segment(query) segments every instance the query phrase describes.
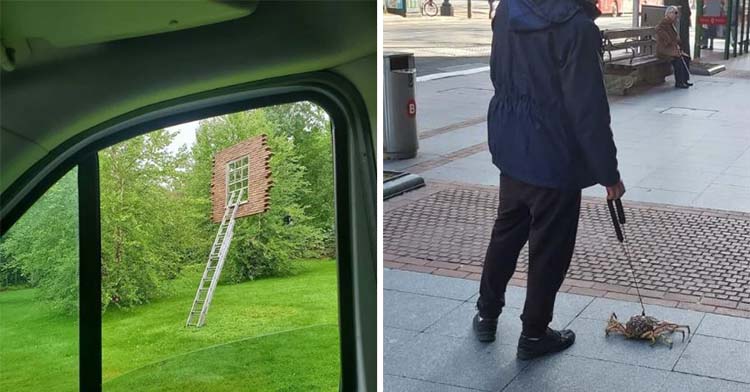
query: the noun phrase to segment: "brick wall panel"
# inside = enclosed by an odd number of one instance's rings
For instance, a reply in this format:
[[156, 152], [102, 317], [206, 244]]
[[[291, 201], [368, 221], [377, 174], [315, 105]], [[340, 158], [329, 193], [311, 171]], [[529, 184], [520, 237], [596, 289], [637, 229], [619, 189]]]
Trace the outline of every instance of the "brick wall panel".
[[272, 154], [268, 146], [266, 135], [259, 135], [244, 141], [220, 151], [214, 157], [214, 163], [211, 186], [212, 200], [212, 218], [214, 222], [220, 222], [224, 213], [226, 202], [226, 172], [228, 163], [248, 155], [248, 170], [249, 174], [247, 191], [249, 201], [240, 205], [236, 217], [238, 218], [266, 212], [270, 206], [270, 192], [273, 182], [271, 177], [270, 160]]

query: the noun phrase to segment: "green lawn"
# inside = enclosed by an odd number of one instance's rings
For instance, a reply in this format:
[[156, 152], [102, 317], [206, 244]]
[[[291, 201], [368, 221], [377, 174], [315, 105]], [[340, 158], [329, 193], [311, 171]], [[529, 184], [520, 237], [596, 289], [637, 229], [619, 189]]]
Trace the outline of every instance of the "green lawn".
[[[174, 283], [174, 294], [167, 298], [126, 311], [110, 309], [103, 315], [103, 374], [105, 391], [157, 390], [162, 391], [236, 391], [334, 390], [338, 387], [339, 369], [336, 282], [336, 270], [334, 261], [305, 261], [296, 263], [298, 273], [290, 277], [266, 279], [234, 285], [222, 285], [217, 288], [205, 325], [202, 329], [185, 328], [184, 324], [201, 271], [192, 269]], [[77, 324], [74, 318], [57, 315], [35, 301], [34, 289], [0, 292], [0, 391], [71, 391], [77, 389]]]

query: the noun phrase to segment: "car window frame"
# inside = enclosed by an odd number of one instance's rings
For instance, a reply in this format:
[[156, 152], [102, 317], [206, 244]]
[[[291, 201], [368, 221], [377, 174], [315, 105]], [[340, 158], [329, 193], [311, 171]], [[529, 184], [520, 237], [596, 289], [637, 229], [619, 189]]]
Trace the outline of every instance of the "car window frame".
[[102, 375], [101, 336], [101, 248], [98, 152], [108, 147], [158, 129], [215, 116], [270, 106], [303, 101], [315, 103], [328, 112], [333, 128], [332, 133], [334, 173], [340, 352], [340, 390], [374, 390], [376, 358], [373, 327], [365, 324], [376, 321], [374, 305], [375, 287], [363, 281], [362, 276], [377, 276], [376, 259], [376, 193], [375, 152], [369, 119], [363, 97], [349, 80], [332, 72], [322, 71], [241, 84], [195, 94], [150, 105], [117, 117], [81, 133], [60, 145], [28, 170], [4, 192], [0, 199], [0, 236], [4, 234], [53, 184], [78, 165], [79, 219], [79, 387], [81, 391], [101, 390]]

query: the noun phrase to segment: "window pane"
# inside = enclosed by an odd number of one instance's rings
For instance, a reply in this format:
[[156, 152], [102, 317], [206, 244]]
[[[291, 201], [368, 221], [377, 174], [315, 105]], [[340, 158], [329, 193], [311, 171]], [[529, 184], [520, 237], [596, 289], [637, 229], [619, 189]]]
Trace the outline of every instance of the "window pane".
[[[157, 131], [119, 144], [100, 152], [102, 201], [103, 269], [103, 390], [108, 391], [156, 390], [163, 391], [224, 391], [337, 390], [340, 375], [337, 294], [337, 265], [334, 259], [333, 202], [333, 171], [330, 126], [326, 113], [308, 102], [236, 113], [194, 123], [195, 141], [181, 157], [169, 131]], [[242, 189], [246, 201], [249, 187], [260, 190], [258, 179], [266, 180], [265, 166], [253, 167], [249, 156], [220, 157], [220, 151], [254, 140], [265, 132], [273, 154], [270, 164], [274, 187], [270, 188], [270, 210], [236, 218], [233, 237], [203, 326], [185, 326], [220, 226], [213, 217], [216, 209], [223, 215], [223, 206], [215, 207], [212, 189], [230, 194]], [[214, 169], [227, 173], [220, 178], [227, 184], [212, 184]]]
[[77, 170], [72, 170], [46, 192], [0, 240], [0, 391], [74, 391], [78, 390], [78, 236], [78, 215]]

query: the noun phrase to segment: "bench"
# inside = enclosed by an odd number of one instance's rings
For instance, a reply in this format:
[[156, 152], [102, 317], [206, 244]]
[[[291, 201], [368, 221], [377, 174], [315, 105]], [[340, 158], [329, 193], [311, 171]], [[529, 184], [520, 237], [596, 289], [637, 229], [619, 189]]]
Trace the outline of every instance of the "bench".
[[643, 85], [652, 85], [664, 83], [666, 77], [672, 73], [671, 65], [668, 61], [660, 59], [656, 56], [656, 43], [655, 38], [656, 34], [654, 26], [605, 30], [602, 33], [602, 54], [604, 65], [605, 82], [608, 93], [626, 95], [632, 88]]

